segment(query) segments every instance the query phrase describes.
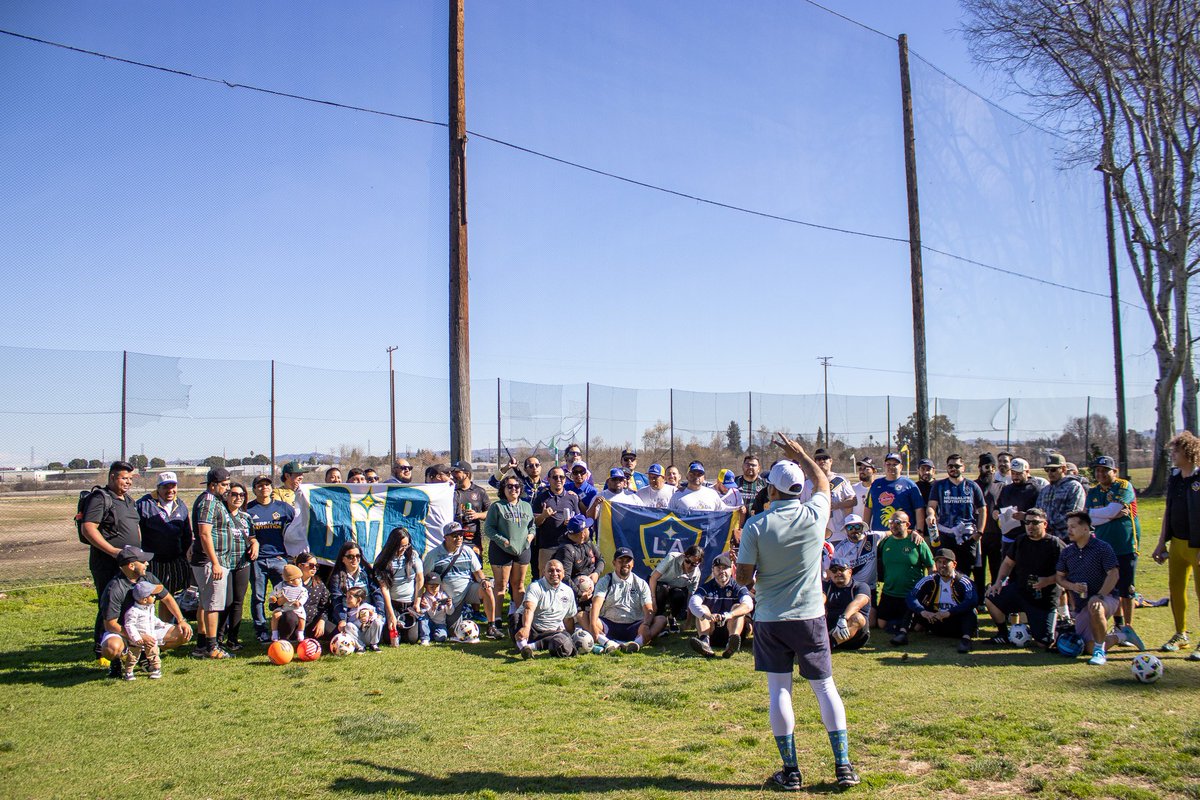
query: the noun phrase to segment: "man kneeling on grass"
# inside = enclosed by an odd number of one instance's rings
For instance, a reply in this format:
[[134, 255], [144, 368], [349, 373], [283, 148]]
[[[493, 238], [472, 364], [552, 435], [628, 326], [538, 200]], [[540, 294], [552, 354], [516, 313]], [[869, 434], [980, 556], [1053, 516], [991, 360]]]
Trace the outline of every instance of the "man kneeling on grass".
[[711, 579], [700, 585], [691, 596], [688, 607], [696, 622], [698, 635], [689, 640], [689, 644], [694, 651], [708, 658], [716, 657], [712, 646], [723, 647], [722, 657], [728, 658], [739, 651], [746, 618], [753, 610], [753, 600], [749, 590], [733, 581], [733, 564], [730, 555], [723, 553], [714, 558]]
[[605, 653], [610, 653], [619, 648], [625, 652], [636, 652], [663, 631], [667, 623], [665, 616], [655, 616], [653, 599], [647, 582], [633, 572], [633, 553], [629, 548], [621, 547], [616, 550], [614, 557], [614, 571], [602, 577], [595, 585], [589, 621], [590, 631]]
[[574, 629], [574, 620], [577, 609], [574, 590], [563, 580], [564, 570], [562, 563], [553, 559], [546, 563], [543, 577], [529, 585], [523, 600], [520, 627], [515, 634], [515, 645], [523, 658], [530, 659], [537, 650], [547, 650], [555, 657], [568, 657], [576, 654], [571, 634]]
[[[160, 644], [165, 649], [176, 647], [191, 640], [192, 631], [172, 595], [165, 590], [158, 578], [147, 571], [152, 555], [136, 547], [127, 546], [118, 552], [116, 560], [120, 571], [104, 588], [100, 600], [104, 629], [100, 644], [102, 657], [111, 661], [109, 677], [133, 680], [137, 655], [145, 649], [155, 653]], [[140, 583], [152, 584], [155, 590], [153, 594], [165, 607], [177, 623], [160, 635], [161, 641], [150, 632], [137, 631], [141, 641], [128, 643], [128, 654], [133, 657], [125, 659], [125, 669], [122, 669], [122, 657], [127, 655], [127, 644], [122, 625], [127, 613], [135, 603], [134, 586]], [[161, 678], [161, 670], [154, 664], [149, 664], [151, 678]]]
[[958, 653], [970, 653], [972, 640], [977, 632], [976, 606], [977, 596], [971, 579], [957, 572], [955, 551], [944, 547], [935, 554], [935, 572], [921, 579], [910, 591], [907, 598], [908, 607], [914, 613], [914, 630], [924, 629], [935, 636], [959, 637]]

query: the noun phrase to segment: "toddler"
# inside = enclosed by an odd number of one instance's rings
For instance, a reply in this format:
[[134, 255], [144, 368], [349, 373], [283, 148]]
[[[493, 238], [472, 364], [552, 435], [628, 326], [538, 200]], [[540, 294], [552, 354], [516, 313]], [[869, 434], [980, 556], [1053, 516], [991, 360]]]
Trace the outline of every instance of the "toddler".
[[135, 668], [140, 656], [145, 655], [151, 680], [162, 678], [159, 648], [171, 626], [155, 615], [156, 585], [141, 579], [132, 588], [133, 604], [125, 613], [122, 621], [125, 637], [128, 645], [122, 657], [123, 679], [129, 681], [135, 680]]
[[284, 583], [276, 587], [269, 599], [273, 609], [270, 625], [272, 642], [279, 639], [278, 628], [279, 620], [286, 611], [294, 612], [299, 618], [297, 638], [301, 641], [305, 640], [306, 613], [306, 604], [308, 600], [308, 591], [303, 585], [302, 571], [296, 565], [286, 565], [283, 571]]
[[426, 576], [423, 592], [413, 605], [412, 612], [417, 615], [419, 630], [419, 645], [429, 646], [431, 641], [442, 642], [448, 641], [447, 616], [452, 607], [452, 602], [449, 596], [442, 590], [440, 577], [434, 572]]
[[345, 623], [344, 632], [352, 636], [356, 643], [356, 652], [362, 652], [368, 649], [374, 652], [379, 651], [378, 643], [382, 634], [383, 622], [372, 605], [368, 603], [366, 590], [361, 587], [353, 587], [346, 591], [343, 602], [342, 617]]

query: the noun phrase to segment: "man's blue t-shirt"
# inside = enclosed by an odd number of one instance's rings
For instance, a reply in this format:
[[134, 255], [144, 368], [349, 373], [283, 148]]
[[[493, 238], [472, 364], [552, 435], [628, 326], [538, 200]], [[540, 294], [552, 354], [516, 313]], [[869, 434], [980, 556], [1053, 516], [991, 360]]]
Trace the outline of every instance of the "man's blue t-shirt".
[[276, 500], [264, 505], [255, 500], [246, 505], [246, 513], [251, 517], [253, 534], [259, 543], [259, 557], [277, 557], [286, 556], [283, 540], [283, 532], [294, 519], [295, 510], [291, 504]]
[[954, 485], [948, 477], [933, 483], [929, 499], [937, 503], [937, 520], [939, 528], [952, 528], [964, 522], [975, 522], [977, 511], [985, 506], [985, 501], [982, 490], [974, 480], [964, 479], [958, 486]]
[[878, 478], [872, 483], [868, 493], [868, 506], [870, 510], [870, 529], [874, 531], [888, 531], [891, 518], [896, 511], [904, 511], [908, 514], [911, 528], [915, 529], [917, 524], [915, 510], [925, 508], [925, 502], [916, 483], [902, 476], [891, 482], [883, 477]]

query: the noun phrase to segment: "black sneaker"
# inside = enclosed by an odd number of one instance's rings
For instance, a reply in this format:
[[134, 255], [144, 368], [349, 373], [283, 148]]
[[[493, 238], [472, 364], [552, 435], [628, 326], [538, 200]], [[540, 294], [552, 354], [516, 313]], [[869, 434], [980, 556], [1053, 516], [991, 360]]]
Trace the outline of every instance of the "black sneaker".
[[897, 646], [907, 645], [909, 641], [908, 635], [906, 631], [900, 630], [890, 640], [890, 644]]
[[730, 634], [727, 645], [721, 655], [724, 658], [729, 658], [739, 652], [741, 644], [741, 636], [737, 634]]
[[110, 662], [106, 676], [106, 678], [115, 679], [123, 678], [123, 666], [120, 658], [119, 657]]
[[667, 632], [672, 633], [677, 633], [681, 630], [678, 621], [674, 617], [670, 617], [668, 620]]
[[709, 642], [703, 640], [698, 637], [693, 637], [689, 639], [689, 646], [697, 653], [707, 658], [713, 658], [717, 655], [713, 650]]
[[966, 654], [970, 652], [972, 648], [972, 643], [970, 639], [966, 637], [961, 638], [961, 639], [957, 649], [958, 653], [962, 654]]
[[206, 660], [210, 658], [210, 654], [213, 649], [209, 646], [196, 645], [191, 652], [191, 657], [200, 660]]
[[842, 764], [836, 766], [835, 773], [837, 785], [842, 788], [846, 788], [860, 784], [860, 778], [850, 763]]
[[222, 644], [223, 649], [230, 653], [236, 653], [241, 651], [245, 647], [239, 641], [233, 640], [231, 641], [227, 641]]
[[771, 782], [781, 789], [787, 791], [799, 791], [802, 787], [802, 777], [799, 769], [789, 769], [785, 768], [775, 773], [771, 776]]
[[366, 648], [371, 652], [380, 652], [381, 648], [376, 644], [370, 644]]

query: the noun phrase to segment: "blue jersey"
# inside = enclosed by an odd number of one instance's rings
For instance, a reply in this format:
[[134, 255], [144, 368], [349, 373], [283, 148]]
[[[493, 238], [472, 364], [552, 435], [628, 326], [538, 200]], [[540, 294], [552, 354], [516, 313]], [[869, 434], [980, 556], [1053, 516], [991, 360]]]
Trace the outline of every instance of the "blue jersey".
[[266, 557], [286, 556], [283, 540], [283, 532], [294, 519], [295, 509], [290, 504], [280, 501], [273, 501], [265, 505], [252, 501], [246, 506], [246, 512], [250, 517], [254, 535], [259, 543], [259, 555]]
[[715, 579], [710, 579], [700, 585], [694, 593], [709, 610], [712, 614], [727, 614], [731, 612], [734, 606], [740, 603], [745, 603], [751, 600], [750, 590], [731, 580], [723, 589], [718, 585]]
[[874, 531], [888, 531], [891, 518], [896, 511], [904, 511], [908, 514], [911, 528], [916, 529], [916, 510], [924, 508], [925, 502], [916, 483], [906, 477], [900, 477], [893, 481], [880, 477], [872, 483], [867, 496], [867, 506], [870, 512], [870, 529]]
[[966, 522], [976, 522], [978, 510], [986, 506], [982, 490], [973, 480], [964, 479], [956, 486], [948, 477], [933, 483], [930, 493], [929, 500], [937, 503], [937, 522], [939, 528], [952, 528]]

